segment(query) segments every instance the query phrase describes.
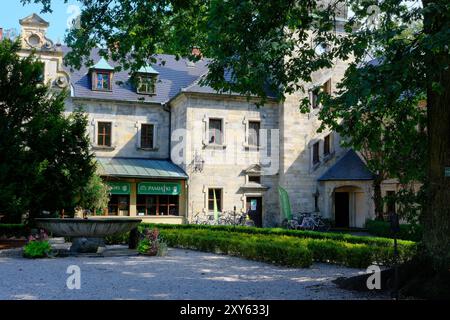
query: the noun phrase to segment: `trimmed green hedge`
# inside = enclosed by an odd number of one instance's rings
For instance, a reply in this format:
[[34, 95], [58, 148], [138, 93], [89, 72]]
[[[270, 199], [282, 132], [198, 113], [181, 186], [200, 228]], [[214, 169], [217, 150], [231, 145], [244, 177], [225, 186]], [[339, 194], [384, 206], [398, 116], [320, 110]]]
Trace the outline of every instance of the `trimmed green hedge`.
[[[267, 235], [288, 236], [311, 239], [326, 239], [346, 242], [356, 244], [364, 244], [380, 246], [393, 246], [394, 243], [392, 239], [379, 237], [356, 236], [343, 233], [322, 232], [295, 230], [289, 230], [281, 228], [261, 228], [237, 226], [220, 226], [198, 225], [178, 225], [156, 224], [142, 224], [140, 228], [146, 228], [171, 229], [176, 229], [180, 230], [193, 229], [218, 231], [222, 231], [238, 233]], [[411, 246], [415, 242], [402, 240], [398, 241], [399, 245]]]
[[28, 233], [26, 226], [22, 224], [0, 224], [0, 236], [15, 237], [19, 237], [26, 236]]
[[[214, 230], [187, 228], [160, 228], [161, 235], [169, 246], [238, 256], [248, 259], [295, 267], [309, 267], [313, 261], [331, 263], [358, 268], [363, 268], [375, 263], [390, 266], [393, 262], [393, 248], [389, 246], [350, 243], [336, 240], [304, 238], [280, 235], [272, 235], [230, 232]], [[416, 252], [416, 246], [413, 242], [411, 245], [399, 246], [400, 262], [408, 261]]]
[[[393, 236], [391, 231], [389, 222], [373, 220], [369, 220], [365, 223], [369, 233], [376, 236], [381, 237], [392, 238]], [[415, 226], [408, 224], [400, 224], [400, 231], [398, 234], [398, 238], [400, 239], [418, 242], [420, 242], [422, 238], [422, 227], [419, 225]]]

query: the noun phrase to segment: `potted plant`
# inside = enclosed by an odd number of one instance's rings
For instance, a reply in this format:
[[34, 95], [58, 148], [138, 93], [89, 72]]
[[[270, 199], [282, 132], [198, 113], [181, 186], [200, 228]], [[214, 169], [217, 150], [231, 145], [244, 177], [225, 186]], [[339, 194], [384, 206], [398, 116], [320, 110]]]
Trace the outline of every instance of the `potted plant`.
[[158, 256], [156, 255], [162, 256], [166, 254], [167, 248], [166, 244], [161, 240], [159, 230], [157, 229], [150, 230], [146, 228], [143, 232], [138, 247], [138, 252], [143, 255], [152, 256]]

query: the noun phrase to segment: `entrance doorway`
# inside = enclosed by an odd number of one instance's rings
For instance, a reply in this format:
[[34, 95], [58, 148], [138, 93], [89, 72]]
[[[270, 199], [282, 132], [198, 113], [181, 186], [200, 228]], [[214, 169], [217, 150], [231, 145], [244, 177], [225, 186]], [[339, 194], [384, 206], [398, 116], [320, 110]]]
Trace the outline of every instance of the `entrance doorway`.
[[335, 192], [335, 223], [336, 227], [341, 228], [348, 228], [350, 224], [350, 213], [349, 202], [350, 198], [349, 196], [349, 192]]
[[249, 215], [250, 219], [252, 219], [255, 224], [256, 227], [261, 227], [263, 226], [262, 211], [262, 197], [247, 197], [246, 204], [246, 211]]

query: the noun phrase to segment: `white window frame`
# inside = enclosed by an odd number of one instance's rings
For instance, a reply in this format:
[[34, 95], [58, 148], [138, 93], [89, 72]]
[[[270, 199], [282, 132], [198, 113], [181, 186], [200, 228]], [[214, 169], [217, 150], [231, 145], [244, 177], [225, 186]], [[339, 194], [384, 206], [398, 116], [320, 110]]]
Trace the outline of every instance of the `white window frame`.
[[[135, 126], [137, 130], [136, 148], [140, 150], [149, 151], [155, 151], [159, 150], [158, 127], [158, 123], [153, 121], [138, 121]], [[142, 125], [153, 125], [153, 148], [142, 148], [141, 141]]]
[[[116, 147], [116, 141], [115, 132], [116, 132], [115, 128], [117, 127], [117, 123], [115, 120], [107, 119], [92, 119], [92, 124], [94, 128], [94, 135], [92, 140], [93, 142], [94, 148], [101, 149], [115, 149]], [[98, 143], [98, 132], [99, 124], [100, 122], [111, 123], [111, 145], [110, 147], [104, 146], [99, 146]]]
[[318, 113], [321, 108], [322, 108], [322, 104], [318, 104], [316, 108], [314, 108], [313, 101], [313, 92], [318, 89], [320, 93], [320, 90], [321, 92], [323, 88], [326, 83], [330, 82], [330, 95], [332, 92], [332, 78], [331, 76], [325, 79], [327, 79], [327, 80], [319, 82], [320, 83], [322, 83], [320, 85], [316, 85], [310, 88], [308, 92], [309, 96], [311, 112], [316, 113]]
[[[205, 124], [204, 128], [203, 137], [203, 145], [207, 147], [211, 147], [226, 148], [227, 139], [226, 138], [226, 122], [224, 117], [220, 116], [211, 116], [205, 115], [203, 119], [204, 124]], [[222, 143], [220, 144], [214, 143], [210, 143], [209, 136], [209, 125], [210, 119], [217, 120], [221, 120], [222, 124], [221, 123], [222, 129]]]
[[[261, 141], [262, 137], [261, 135], [262, 127], [262, 121], [261, 119], [256, 117], [250, 118], [244, 117], [243, 123], [245, 127], [245, 140], [243, 146], [248, 149], [252, 149], [256, 150], [261, 149], [261, 145], [262, 145]], [[259, 122], [260, 126], [259, 139], [259, 145], [255, 146], [256, 145], [250, 145], [249, 142], [249, 123], [251, 122]]]
[[204, 197], [204, 204], [203, 213], [210, 215], [210, 214], [214, 212], [209, 210], [209, 190], [212, 189], [220, 189], [221, 191], [221, 209], [220, 213], [224, 212], [225, 194], [225, 190], [223, 186], [211, 185], [204, 185], [203, 189]]

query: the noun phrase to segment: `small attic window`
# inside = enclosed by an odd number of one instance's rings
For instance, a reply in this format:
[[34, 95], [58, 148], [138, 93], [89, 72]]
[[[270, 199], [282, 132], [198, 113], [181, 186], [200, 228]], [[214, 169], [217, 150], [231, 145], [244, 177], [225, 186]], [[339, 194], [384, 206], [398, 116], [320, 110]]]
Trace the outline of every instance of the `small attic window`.
[[157, 78], [159, 73], [150, 66], [145, 66], [138, 70], [136, 77], [137, 83], [136, 88], [137, 86], [137, 93], [140, 94], [155, 95], [156, 93], [156, 86]]
[[111, 91], [111, 78], [112, 72], [96, 71], [94, 72], [95, 76], [94, 81], [93, 90], [107, 91]]
[[113, 74], [114, 68], [108, 64], [104, 58], [101, 58], [99, 62], [91, 68], [92, 84], [92, 90], [97, 91], [112, 91], [112, 86]]
[[137, 93], [142, 94], [154, 95], [155, 94], [156, 80], [156, 76], [152, 75], [140, 75], [139, 74], [138, 79]]

